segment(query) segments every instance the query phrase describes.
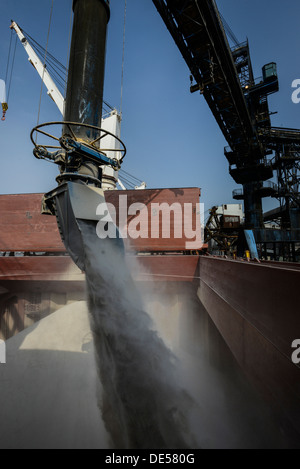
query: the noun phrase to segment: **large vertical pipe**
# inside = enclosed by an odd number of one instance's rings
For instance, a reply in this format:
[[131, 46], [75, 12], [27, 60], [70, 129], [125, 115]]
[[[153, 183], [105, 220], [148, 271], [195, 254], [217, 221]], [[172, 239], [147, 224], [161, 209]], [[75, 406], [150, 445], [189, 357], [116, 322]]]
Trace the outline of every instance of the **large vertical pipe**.
[[[109, 0], [74, 0], [73, 5], [74, 17], [70, 56], [66, 99], [64, 119], [66, 121], [77, 122], [101, 127], [105, 61], [106, 39], [106, 34], [110, 13], [109, 4]], [[97, 135], [83, 127], [77, 127], [75, 131], [76, 136], [86, 141], [96, 138]]]

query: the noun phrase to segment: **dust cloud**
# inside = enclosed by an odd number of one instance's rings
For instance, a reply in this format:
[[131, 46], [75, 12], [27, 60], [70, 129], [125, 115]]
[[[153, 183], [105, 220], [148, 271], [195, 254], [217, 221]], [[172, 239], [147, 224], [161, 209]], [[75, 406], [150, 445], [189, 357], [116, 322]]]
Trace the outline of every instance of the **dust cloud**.
[[139, 282], [138, 290], [117, 241], [95, 239], [94, 225], [81, 221], [84, 235], [88, 301], [89, 310], [99, 373], [103, 389], [101, 399], [102, 416], [111, 439], [111, 447], [121, 449], [136, 449], [235, 448], [284, 448], [288, 445], [271, 410], [250, 385], [197, 297], [195, 285], [169, 282]]
[[113, 447], [120, 449], [179, 449], [190, 448], [196, 445], [190, 430], [189, 417], [195, 404], [193, 400], [178, 382], [176, 357], [157, 334], [150, 316], [144, 310], [141, 298], [132, 279], [122, 251], [117, 243], [109, 239], [105, 240], [95, 239], [95, 226], [86, 222], [81, 222], [86, 258], [86, 271], [88, 302], [97, 363], [103, 390], [101, 402], [102, 416], [107, 430], [111, 436]]
[[258, 393], [249, 382], [203, 306], [197, 296], [197, 287], [191, 283], [156, 282], [152, 284], [141, 285], [141, 292], [146, 309], [152, 318], [159, 334], [178, 359], [177, 374], [178, 380], [196, 403], [190, 422], [190, 428], [195, 436], [198, 447], [205, 449], [258, 449], [285, 448], [289, 447], [290, 443], [282, 430], [281, 425], [270, 406]]

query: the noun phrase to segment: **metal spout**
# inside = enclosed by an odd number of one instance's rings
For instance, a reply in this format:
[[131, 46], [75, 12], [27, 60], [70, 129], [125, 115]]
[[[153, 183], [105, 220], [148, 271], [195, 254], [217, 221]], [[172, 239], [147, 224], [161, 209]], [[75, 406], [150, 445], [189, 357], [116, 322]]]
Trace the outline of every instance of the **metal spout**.
[[[63, 184], [44, 196], [43, 207], [44, 212], [54, 212], [56, 216], [59, 230], [63, 241], [71, 258], [82, 271], [85, 271], [86, 265], [86, 260], [83, 239], [88, 229], [89, 235], [93, 237], [92, 243], [101, 246], [101, 250], [105, 250], [108, 242], [110, 250], [113, 244], [114, 249], [124, 252], [124, 245], [122, 240], [113, 220], [110, 215], [106, 203], [104, 193], [101, 189], [87, 185], [83, 182], [72, 182], [70, 181]], [[113, 239], [108, 237], [101, 240], [97, 233], [101, 231], [102, 233], [115, 231], [116, 235]]]

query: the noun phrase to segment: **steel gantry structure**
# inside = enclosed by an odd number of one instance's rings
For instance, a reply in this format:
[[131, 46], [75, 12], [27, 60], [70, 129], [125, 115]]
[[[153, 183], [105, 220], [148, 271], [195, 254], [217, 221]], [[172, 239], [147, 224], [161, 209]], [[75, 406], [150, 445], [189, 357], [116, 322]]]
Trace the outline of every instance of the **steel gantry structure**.
[[[263, 67], [263, 77], [257, 81], [254, 77], [248, 42], [237, 45], [231, 50], [215, 0], [152, 0], [172, 36], [190, 70], [192, 83], [191, 92], [200, 91], [210, 108], [229, 146], [224, 151], [229, 163], [229, 172], [236, 182], [243, 185], [243, 190], [235, 193], [235, 198], [244, 200], [246, 227], [254, 230], [257, 243], [295, 243], [300, 241], [299, 198], [298, 190], [299, 180], [300, 131], [272, 128], [267, 95], [277, 92], [279, 88], [276, 64], [272, 62]], [[262, 198], [270, 195], [279, 199], [283, 210], [283, 199], [286, 213], [280, 230], [265, 230], [262, 207]], [[279, 182], [278, 186], [269, 181], [274, 175], [276, 169]]]

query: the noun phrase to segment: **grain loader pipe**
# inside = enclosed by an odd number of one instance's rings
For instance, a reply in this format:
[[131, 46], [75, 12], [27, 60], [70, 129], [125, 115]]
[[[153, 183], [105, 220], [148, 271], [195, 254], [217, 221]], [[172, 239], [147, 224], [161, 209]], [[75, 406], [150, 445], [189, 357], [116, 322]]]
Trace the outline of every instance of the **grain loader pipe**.
[[[108, 222], [113, 225], [114, 221], [101, 214], [108, 214], [104, 192], [100, 187], [101, 181], [101, 171], [98, 166], [105, 164], [113, 165], [113, 161], [103, 162], [105, 155], [99, 146], [104, 133], [101, 128], [106, 42], [106, 32], [110, 14], [109, 4], [108, 0], [73, 0], [74, 17], [64, 118], [62, 137], [58, 140], [62, 148], [53, 155], [46, 150], [46, 157], [51, 158], [61, 166], [61, 173], [57, 180], [60, 186], [44, 196], [43, 207], [43, 213], [55, 214], [62, 239], [70, 256], [81, 270], [85, 270], [89, 253], [86, 252], [84, 240], [87, 233], [94, 238], [92, 244], [99, 244], [98, 232], [99, 226], [105, 231]], [[45, 157], [42, 151], [43, 147], [39, 146], [35, 150], [35, 156]], [[122, 240], [117, 236], [115, 249], [123, 249]], [[106, 242], [101, 242], [101, 249], [111, 248], [110, 239]], [[103, 209], [101, 213], [97, 209], [100, 205]]]
[[[71, 46], [65, 109], [64, 120], [101, 127], [105, 62], [106, 40], [107, 25], [109, 20], [110, 15], [109, 0], [73, 0], [73, 6], [74, 16]], [[96, 139], [99, 136], [84, 127], [79, 127], [75, 129], [76, 137], [88, 142]], [[68, 129], [64, 127], [63, 133], [68, 133]]]

